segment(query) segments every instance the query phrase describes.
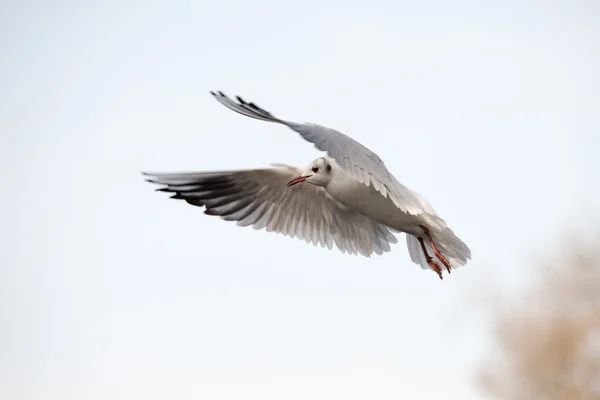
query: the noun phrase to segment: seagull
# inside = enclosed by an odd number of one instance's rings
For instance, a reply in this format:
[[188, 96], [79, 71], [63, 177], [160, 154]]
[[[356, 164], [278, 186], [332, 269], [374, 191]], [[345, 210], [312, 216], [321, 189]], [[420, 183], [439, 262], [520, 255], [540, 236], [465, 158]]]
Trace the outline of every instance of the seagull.
[[231, 110], [251, 118], [287, 126], [328, 156], [312, 160], [305, 169], [283, 164], [272, 164], [267, 168], [204, 172], [159, 173], [142, 172], [147, 181], [161, 186], [158, 191], [172, 193], [171, 198], [183, 200], [194, 206], [205, 207], [204, 213], [229, 221], [236, 221], [238, 226], [248, 226], [297, 238], [331, 250], [334, 244], [341, 252], [369, 257], [374, 253], [380, 255], [391, 250], [391, 245], [398, 242], [396, 234], [405, 233], [410, 259], [423, 269], [431, 269], [443, 280], [441, 263], [448, 273], [466, 264], [471, 255], [469, 247], [456, 236], [427, 200], [399, 182], [388, 170], [378, 155], [350, 137], [333, 129], [311, 123], [296, 123], [280, 119], [252, 102], [247, 102], [237, 95], [237, 103], [219, 91], [210, 93], [220, 103]]

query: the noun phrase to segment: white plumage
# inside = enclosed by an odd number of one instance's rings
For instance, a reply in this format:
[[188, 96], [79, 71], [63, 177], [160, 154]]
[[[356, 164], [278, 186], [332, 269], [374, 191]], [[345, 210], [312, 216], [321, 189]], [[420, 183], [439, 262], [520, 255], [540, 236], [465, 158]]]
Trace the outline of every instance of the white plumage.
[[261, 108], [238, 97], [236, 103], [220, 92], [211, 93], [218, 101], [233, 111], [257, 119], [286, 125], [329, 156], [315, 159], [304, 170], [291, 166], [278, 164], [269, 168], [214, 172], [144, 173], [149, 181], [164, 186], [159, 190], [174, 193], [173, 198], [182, 199], [193, 205], [206, 207], [206, 214], [237, 222], [241, 226], [251, 225], [256, 229], [264, 229], [303, 239], [308, 243], [330, 248], [334, 245], [344, 252], [369, 256], [374, 253], [381, 254], [391, 249], [390, 244], [398, 243], [394, 233], [405, 232], [411, 260], [425, 269], [434, 269], [442, 279], [442, 271], [435, 257], [449, 270], [465, 264], [471, 257], [471, 251], [452, 231], [424, 198], [400, 183], [387, 169], [378, 155], [343, 133], [315, 124], [302, 124], [281, 120]]

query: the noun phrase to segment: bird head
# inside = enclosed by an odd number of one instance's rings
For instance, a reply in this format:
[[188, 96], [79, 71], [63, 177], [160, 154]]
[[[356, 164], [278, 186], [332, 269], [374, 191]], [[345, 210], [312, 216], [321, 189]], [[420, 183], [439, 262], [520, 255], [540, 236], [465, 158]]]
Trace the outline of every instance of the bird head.
[[293, 186], [304, 182], [319, 186], [325, 186], [332, 180], [332, 167], [330, 162], [322, 157], [312, 161], [306, 168], [301, 175], [291, 180], [288, 184], [288, 186]]

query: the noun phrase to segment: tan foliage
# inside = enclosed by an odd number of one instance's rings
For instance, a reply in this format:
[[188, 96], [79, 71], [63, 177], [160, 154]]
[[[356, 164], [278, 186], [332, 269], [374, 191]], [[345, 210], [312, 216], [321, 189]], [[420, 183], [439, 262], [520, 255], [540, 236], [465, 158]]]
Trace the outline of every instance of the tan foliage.
[[535, 271], [537, 279], [524, 295], [507, 294], [500, 297], [501, 301], [492, 308], [495, 351], [482, 366], [480, 382], [485, 390], [497, 398], [511, 400], [600, 400], [600, 239], [593, 244], [571, 249], [567, 256], [539, 266]]

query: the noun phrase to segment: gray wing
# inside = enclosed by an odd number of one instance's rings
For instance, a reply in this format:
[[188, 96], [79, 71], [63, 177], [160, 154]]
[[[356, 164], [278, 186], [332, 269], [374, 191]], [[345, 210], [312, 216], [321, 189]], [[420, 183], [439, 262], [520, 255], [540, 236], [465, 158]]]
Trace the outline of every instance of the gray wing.
[[367, 186], [371, 185], [384, 196], [389, 197], [398, 208], [409, 214], [416, 215], [425, 212], [436, 215], [435, 210], [427, 201], [415, 192], [400, 183], [387, 169], [383, 162], [377, 154], [348, 136], [335, 130], [315, 124], [301, 124], [282, 120], [275, 117], [270, 113], [252, 103], [245, 102], [241, 97], [237, 97], [238, 103], [234, 102], [221, 92], [210, 93], [222, 104], [231, 110], [255, 119], [283, 124], [297, 132], [306, 140], [313, 143], [317, 149], [324, 151], [332, 158], [348, 173], [355, 179]]
[[278, 165], [271, 168], [215, 172], [175, 173], [143, 173], [149, 182], [164, 186], [157, 190], [173, 193], [172, 198], [185, 200], [189, 204], [206, 208], [205, 214], [218, 216], [225, 220], [235, 221], [241, 226], [251, 225], [256, 229], [263, 229], [302, 239], [308, 243], [331, 249], [334, 244], [343, 252], [363, 255], [369, 257], [372, 253], [381, 254], [390, 250], [390, 243], [397, 243], [397, 239], [387, 227], [359, 214], [346, 210], [327, 194], [323, 188], [308, 184], [304, 184], [287, 187], [287, 182], [301, 173], [300, 169], [284, 165]]

